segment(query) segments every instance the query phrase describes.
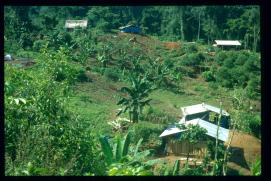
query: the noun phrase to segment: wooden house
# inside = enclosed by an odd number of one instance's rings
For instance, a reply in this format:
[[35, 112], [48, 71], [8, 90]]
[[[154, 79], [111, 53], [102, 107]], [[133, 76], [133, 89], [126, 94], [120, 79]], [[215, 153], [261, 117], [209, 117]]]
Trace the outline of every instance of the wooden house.
[[[221, 142], [227, 142], [229, 135], [229, 130], [223, 125], [225, 127], [219, 126], [209, 121], [209, 113], [212, 112], [219, 113], [220, 109], [203, 103], [201, 104], [195, 105], [181, 108], [183, 112], [183, 117], [178, 124], [184, 124], [186, 127], [190, 124], [194, 125], [198, 125], [203, 128], [207, 130], [206, 134], [208, 139], [212, 139], [215, 140], [217, 135], [217, 128], [218, 130], [218, 140]], [[204, 157], [207, 152], [207, 141], [199, 141], [198, 143], [192, 144], [185, 140], [180, 141], [179, 138], [183, 132], [188, 130], [183, 130], [174, 125], [168, 127], [159, 137], [163, 138], [166, 143], [165, 149], [168, 154], [183, 157], [181, 156], [185, 157], [189, 155], [189, 157], [200, 159], [204, 158]], [[230, 114], [223, 110], [222, 115], [227, 117]]]

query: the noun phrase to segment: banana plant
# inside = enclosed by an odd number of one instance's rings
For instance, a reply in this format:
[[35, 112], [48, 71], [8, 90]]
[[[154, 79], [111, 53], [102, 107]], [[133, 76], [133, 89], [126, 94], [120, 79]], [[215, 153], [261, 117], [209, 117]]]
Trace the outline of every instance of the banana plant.
[[102, 63], [102, 67], [105, 68], [106, 68], [108, 63], [109, 63], [112, 49], [112, 45], [113, 44], [109, 43], [106, 45], [102, 45], [102, 47], [97, 56], [97, 60], [98, 60]]
[[169, 167], [166, 168], [163, 175], [165, 176], [169, 176], [170, 175], [174, 176], [178, 175], [178, 174], [180, 167], [180, 160], [176, 160], [172, 169]]
[[180, 160], [176, 160], [173, 168], [173, 173], [172, 174], [173, 176], [177, 175], [180, 168]]
[[129, 155], [129, 147], [131, 151], [130, 145], [131, 139], [130, 131], [125, 136], [124, 138], [117, 137], [116, 143], [114, 144], [113, 149], [110, 145], [106, 137], [102, 136], [100, 138], [100, 142], [104, 156], [105, 156], [105, 160], [108, 166], [108, 174], [111, 175], [149, 175], [153, 174], [145, 169], [145, 168], [149, 166], [151, 166], [155, 164], [160, 163], [160, 159], [144, 161], [146, 160], [144, 159], [150, 154], [150, 150], [146, 150], [141, 152], [138, 151], [141, 144], [143, 140], [142, 138], [139, 140], [134, 150]]
[[122, 92], [128, 94], [128, 97], [123, 97], [117, 104], [117, 105], [121, 105], [125, 107], [116, 115], [118, 116], [123, 113], [125, 113], [128, 109], [130, 118], [134, 123], [138, 122], [139, 116], [142, 112], [143, 108], [147, 105], [148, 105], [151, 100], [147, 98], [152, 90], [151, 86], [150, 85], [147, 81], [145, 76], [143, 79], [139, 76], [135, 78], [135, 77], [131, 75], [130, 77], [129, 77], [132, 84], [131, 88], [127, 87], [123, 87], [119, 90]]

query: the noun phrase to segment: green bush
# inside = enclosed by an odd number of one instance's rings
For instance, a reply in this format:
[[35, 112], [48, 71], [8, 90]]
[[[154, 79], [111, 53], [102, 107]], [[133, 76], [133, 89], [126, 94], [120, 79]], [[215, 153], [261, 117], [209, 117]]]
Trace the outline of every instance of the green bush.
[[39, 52], [47, 41], [45, 40], [36, 40], [33, 44], [33, 50], [37, 52]]
[[219, 87], [219, 85], [215, 82], [209, 82], [208, 86], [213, 90], [217, 90]]
[[212, 81], [216, 81], [215, 80], [213, 73], [210, 71], [206, 71], [202, 73], [202, 77], [208, 82]]
[[120, 74], [116, 69], [110, 68], [106, 68], [104, 72], [104, 75], [109, 79], [113, 81], [118, 81], [120, 78]]
[[140, 119], [144, 121], [146, 121], [157, 124], [166, 124], [173, 123], [177, 121], [175, 117], [174, 117], [170, 114], [167, 113], [163, 111], [161, 111], [152, 107], [147, 107], [143, 112], [143, 114]]
[[249, 80], [248, 83], [247, 87], [246, 88], [247, 92], [247, 96], [252, 99], [259, 99], [261, 94], [261, 90], [260, 77], [255, 76]]
[[215, 61], [220, 65], [222, 65], [227, 56], [226, 52], [222, 51], [220, 52], [218, 52], [215, 57]]
[[201, 53], [191, 53], [187, 55], [183, 58], [182, 63], [183, 65], [190, 66], [197, 66], [201, 64], [205, 59], [205, 56]]
[[78, 70], [75, 66], [75, 65], [71, 63], [68, 55], [68, 50], [63, 47], [59, 47], [61, 48], [56, 52], [50, 51], [46, 47], [42, 49], [42, 59], [46, 59], [40, 61], [42, 69], [54, 77], [54, 80], [60, 82], [65, 81], [69, 81], [67, 82], [72, 83], [76, 80], [76, 76], [78, 72]]
[[[87, 170], [94, 170], [98, 167], [93, 167], [96, 157], [93, 159], [93, 138], [87, 125], [75, 115], [70, 112], [65, 108], [66, 104], [66, 98], [68, 89], [67, 84], [61, 83], [54, 81], [52, 75], [42, 71], [32, 71], [14, 68], [7, 65], [5, 68], [5, 149], [7, 162], [6, 167], [6, 175], [59, 175], [59, 167], [67, 170], [66, 174], [80, 175]], [[34, 168], [28, 169], [27, 166], [30, 161]], [[42, 170], [38, 168], [47, 168]], [[82, 157], [83, 154], [86, 158]]]
[[140, 138], [143, 138], [143, 143], [151, 143], [151, 138], [155, 138], [154, 137], [158, 140], [159, 140], [159, 136], [162, 132], [164, 130], [164, 126], [162, 126], [158, 124], [154, 124], [149, 122], [143, 121], [141, 121], [129, 128], [129, 131], [131, 131], [132, 139], [135, 144]]
[[80, 69], [77, 74], [77, 80], [80, 82], [91, 82], [91, 80], [86, 74], [84, 69]]
[[231, 88], [236, 87], [240, 87], [247, 90], [248, 97], [252, 99], [258, 99], [260, 96], [260, 62], [259, 55], [255, 53], [251, 53], [243, 51], [223, 51], [225, 52], [220, 52], [216, 55], [215, 59], [221, 67], [219, 68], [217, 72], [213, 72], [217, 82], [224, 87]]
[[255, 176], [260, 176], [261, 174], [261, 158], [260, 157], [256, 159], [255, 163], [253, 163], [251, 167], [252, 175]]
[[254, 116], [249, 116], [248, 118], [249, 124], [249, 128], [251, 133], [258, 138], [262, 137], [261, 136], [261, 120], [260, 115], [256, 115]]
[[196, 85], [194, 88], [195, 91], [200, 92], [204, 92], [205, 90], [205, 88], [204, 87], [200, 85]]
[[195, 44], [187, 44], [185, 47], [187, 53], [197, 53], [198, 51], [198, 46]]

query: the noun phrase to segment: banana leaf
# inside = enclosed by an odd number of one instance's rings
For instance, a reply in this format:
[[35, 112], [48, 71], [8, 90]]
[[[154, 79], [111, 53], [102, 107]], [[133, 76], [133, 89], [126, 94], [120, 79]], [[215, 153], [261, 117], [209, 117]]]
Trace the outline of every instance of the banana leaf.
[[108, 141], [105, 136], [101, 136], [99, 139], [102, 149], [102, 150], [104, 154], [106, 163], [109, 165], [113, 162], [113, 155], [112, 150]]

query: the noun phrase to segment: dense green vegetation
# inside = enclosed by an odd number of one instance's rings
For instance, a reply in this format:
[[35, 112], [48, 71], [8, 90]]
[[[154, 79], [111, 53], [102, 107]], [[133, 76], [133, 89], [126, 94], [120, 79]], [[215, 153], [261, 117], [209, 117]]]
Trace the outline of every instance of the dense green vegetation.
[[[101, 7], [97, 6], [85, 7], [5, 6], [4, 11], [4, 52], [12, 54], [16, 60], [5, 63], [4, 105], [5, 121], [5, 175], [226, 175], [227, 151], [223, 145], [210, 142], [207, 156], [199, 167], [181, 166], [179, 159], [172, 165], [165, 165], [160, 158], [166, 144], [159, 136], [169, 124], [174, 124], [179, 121], [180, 107], [205, 102], [216, 105], [222, 100], [223, 106], [232, 116], [231, 129], [235, 129], [261, 138], [260, 95], [261, 68], [259, 48], [259, 8], [255, 6], [209, 6], [193, 7], [189, 6], [143, 7]], [[243, 46], [240, 50], [230, 50], [226, 51], [210, 46], [215, 39], [239, 39]], [[179, 139], [188, 139], [192, 144], [204, 138], [205, 131], [198, 127], [193, 127]], [[77, 29], [70, 31], [64, 28], [65, 19], [88, 19], [87, 29]], [[117, 28], [130, 23], [138, 24], [143, 30], [142, 36], [117, 32]], [[249, 163], [252, 175], [261, 175], [260, 165], [261, 161], [258, 157], [253, 163]], [[166, 48], [164, 43], [173, 41], [181, 45], [171, 49]], [[22, 58], [33, 61], [33, 65], [25, 64]], [[136, 42], [128, 41], [135, 36]]]

